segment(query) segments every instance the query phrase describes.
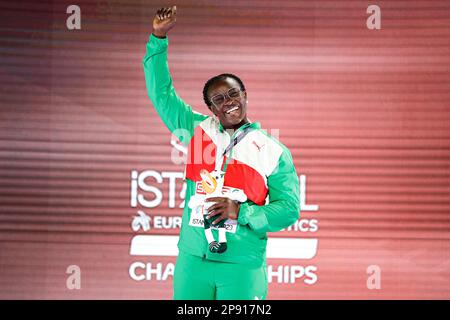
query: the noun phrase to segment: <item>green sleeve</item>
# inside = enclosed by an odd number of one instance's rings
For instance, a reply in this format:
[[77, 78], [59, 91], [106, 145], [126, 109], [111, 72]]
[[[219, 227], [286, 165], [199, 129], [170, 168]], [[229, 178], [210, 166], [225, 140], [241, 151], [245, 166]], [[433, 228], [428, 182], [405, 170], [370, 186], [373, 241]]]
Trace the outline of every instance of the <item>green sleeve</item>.
[[269, 203], [263, 206], [259, 206], [251, 202], [246, 202], [241, 205], [238, 218], [238, 222], [243, 225], [247, 225], [252, 229], [259, 233], [264, 234], [267, 232], [276, 232], [293, 224], [299, 217], [300, 206], [299, 195], [299, 180], [292, 159], [291, 152], [284, 146], [284, 150], [279, 160], [278, 167], [267, 179], [269, 198]]
[[143, 59], [143, 65], [148, 95], [161, 119], [168, 128], [183, 144], [187, 145], [192, 137], [196, 125], [208, 117], [207, 116], [196, 112], [178, 96], [173, 86], [169, 70], [167, 59], [168, 38], [158, 38], [151, 34], [146, 47], [146, 54]]

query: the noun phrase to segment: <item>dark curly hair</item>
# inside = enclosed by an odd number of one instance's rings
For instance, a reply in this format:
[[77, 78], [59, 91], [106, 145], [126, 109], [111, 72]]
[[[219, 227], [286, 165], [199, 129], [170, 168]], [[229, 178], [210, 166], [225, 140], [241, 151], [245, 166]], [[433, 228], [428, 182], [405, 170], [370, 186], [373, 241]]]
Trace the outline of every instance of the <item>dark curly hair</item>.
[[241, 79], [237, 76], [233, 74], [228, 73], [224, 73], [213, 77], [206, 82], [204, 86], [203, 92], [203, 96], [205, 104], [207, 105], [209, 109], [211, 109], [212, 103], [208, 97], [207, 93], [209, 89], [210, 86], [215, 82], [221, 80], [225, 80], [226, 78], [230, 78], [234, 79], [239, 83], [241, 91], [245, 91], [246, 90], [244, 85]]

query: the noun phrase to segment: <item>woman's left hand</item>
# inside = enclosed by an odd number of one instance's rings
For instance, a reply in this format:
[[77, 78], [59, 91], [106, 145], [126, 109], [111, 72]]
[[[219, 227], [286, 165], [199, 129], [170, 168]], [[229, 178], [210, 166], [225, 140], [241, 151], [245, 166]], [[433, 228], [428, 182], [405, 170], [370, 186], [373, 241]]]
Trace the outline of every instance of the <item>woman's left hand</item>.
[[218, 224], [220, 221], [228, 219], [234, 219], [234, 220], [238, 219], [240, 206], [240, 203], [229, 198], [225, 197], [212, 197], [205, 200], [207, 202], [217, 202], [208, 209], [208, 219], [215, 216], [219, 216], [211, 223], [214, 225]]

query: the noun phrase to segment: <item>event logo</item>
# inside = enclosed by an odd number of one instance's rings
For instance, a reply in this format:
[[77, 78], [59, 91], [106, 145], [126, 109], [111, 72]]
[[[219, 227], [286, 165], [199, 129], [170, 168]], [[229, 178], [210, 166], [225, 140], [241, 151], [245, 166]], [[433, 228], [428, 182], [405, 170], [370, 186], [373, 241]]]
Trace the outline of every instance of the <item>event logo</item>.
[[[152, 170], [147, 170], [140, 173], [136, 170], [132, 170], [131, 175], [131, 189], [130, 196], [131, 194], [130, 204], [133, 209], [139, 206], [146, 208], [154, 208], [159, 206], [163, 199], [163, 193], [157, 185], [161, 186], [164, 181], [167, 181], [169, 185], [168, 200], [168, 208], [175, 208], [176, 192], [176, 185], [177, 179], [183, 179], [183, 174], [179, 172], [159, 172]], [[184, 200], [187, 185], [183, 184], [183, 188], [180, 192], [179, 196], [183, 201], [179, 204], [178, 208], [184, 208]], [[149, 182], [149, 180], [153, 180], [153, 182]]]
[[[176, 179], [182, 178], [182, 173], [174, 172], [159, 172], [152, 170], [141, 171], [131, 170], [131, 195], [130, 204], [131, 208], [144, 207], [143, 209], [138, 209], [135, 216], [132, 216], [131, 227], [133, 231], [142, 233], [132, 237], [130, 251], [131, 256], [146, 257], [176, 257], [178, 253], [177, 243], [179, 238], [171, 232], [170, 235], [151, 234], [153, 230], [162, 229], [175, 229], [179, 232], [182, 218], [178, 215], [174, 216], [168, 216], [153, 214], [151, 209], [159, 207], [163, 200], [167, 198], [169, 208], [183, 208], [186, 189], [184, 184], [179, 194], [175, 193]], [[305, 284], [314, 284], [318, 278], [316, 273], [317, 267], [313, 265], [306, 266], [294, 264], [300, 260], [310, 260], [316, 256], [318, 248], [318, 238], [281, 237], [269, 237], [267, 245], [267, 259], [286, 259], [291, 260], [292, 264], [276, 266], [272, 264], [268, 264], [268, 272], [269, 282], [286, 283], [296, 283], [298, 279], [302, 279]], [[135, 261], [129, 268], [129, 274], [132, 279], [137, 281], [148, 280], [155, 280], [166, 281], [167, 277], [173, 275], [174, 263]], [[284, 229], [284, 233], [314, 233], [318, 231], [318, 220], [302, 218], [288, 228]], [[301, 216], [308, 211], [313, 212], [318, 211], [319, 206], [306, 204], [306, 179], [305, 175], [300, 175], [300, 198]], [[169, 184], [169, 193], [165, 196], [159, 185], [163, 183], [165, 178]], [[146, 179], [153, 178], [152, 184]]]
[[144, 231], [148, 231], [150, 228], [150, 224], [151, 218], [144, 213], [144, 212], [139, 210], [138, 212], [138, 216], [134, 217], [131, 225], [133, 230], [133, 231], [137, 232], [141, 227]]
[[158, 216], [160, 215], [152, 216], [147, 215], [144, 211], [139, 210], [137, 216], [134, 216], [131, 224], [133, 231], [137, 232], [142, 229], [142, 231], [148, 231], [151, 229], [155, 230], [156, 229], [181, 229], [181, 216]]
[[[160, 207], [163, 201], [167, 201], [168, 209], [175, 209], [184, 208], [185, 203], [186, 183], [183, 182], [181, 190], [177, 195], [176, 188], [178, 179], [183, 179], [183, 174], [179, 172], [160, 172], [153, 170], [147, 170], [140, 172], [132, 169], [131, 174], [130, 207], [137, 210], [136, 215], [132, 216], [131, 226], [133, 231], [140, 233], [132, 237], [130, 248], [130, 255], [138, 257], [152, 257], [151, 261], [144, 262], [140, 260], [132, 263], [129, 268], [129, 277], [136, 281], [152, 280], [165, 281], [173, 275], [174, 263], [157, 261], [163, 257], [178, 257], [178, 234], [182, 219], [180, 215], [171, 216], [155, 214], [153, 209]], [[298, 265], [299, 261], [310, 260], [316, 256], [318, 249], [318, 239], [307, 237], [268, 237], [266, 255], [269, 261], [267, 269], [269, 282], [291, 284], [301, 281], [306, 284], [311, 285], [317, 282], [317, 265]], [[319, 205], [306, 205], [306, 175], [300, 175], [300, 198], [301, 218], [291, 226], [281, 231], [285, 233], [315, 234], [319, 228], [318, 219], [309, 219], [302, 216], [307, 212], [315, 212], [319, 211]], [[186, 156], [187, 149], [172, 139], [173, 152]], [[269, 263], [275, 259], [290, 260], [289, 264], [276, 265]], [[177, 232], [168, 232], [166, 236], [160, 232], [151, 234], [159, 229], [175, 229]], [[164, 183], [168, 186], [168, 194], [163, 193], [162, 187]], [[181, 159], [180, 165], [186, 159]]]

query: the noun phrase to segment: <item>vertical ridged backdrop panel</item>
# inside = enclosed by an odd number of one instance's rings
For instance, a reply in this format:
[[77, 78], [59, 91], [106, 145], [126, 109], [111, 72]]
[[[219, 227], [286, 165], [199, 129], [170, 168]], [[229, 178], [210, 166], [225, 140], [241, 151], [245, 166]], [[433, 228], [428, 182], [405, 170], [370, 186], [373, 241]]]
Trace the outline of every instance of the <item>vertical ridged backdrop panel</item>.
[[[301, 210], [301, 220], [293, 228], [269, 235], [273, 237], [318, 239], [318, 249], [312, 259], [269, 259], [270, 275], [269, 299], [450, 298], [450, 3], [446, 1], [376, 1], [381, 10], [381, 30], [370, 30], [366, 27], [368, 1], [202, 1], [179, 1], [177, 25], [169, 35], [169, 65], [177, 93], [198, 112], [209, 113], [202, 100], [203, 83], [212, 76], [224, 72], [237, 74], [247, 86], [249, 118], [278, 137], [291, 150], [298, 174], [305, 176], [306, 205], [318, 205], [317, 210]], [[183, 174], [183, 165], [172, 161], [171, 135], [154, 110], [146, 92], [142, 64], [153, 15], [164, 2], [129, 0], [75, 1], [81, 10], [81, 30], [68, 30], [66, 25], [68, 1], [1, 1], [0, 12], [0, 298], [103, 298], [170, 299], [172, 294], [171, 270], [176, 257], [130, 255], [131, 240], [138, 235], [177, 236], [182, 203], [182, 178], [170, 179], [166, 173]], [[133, 188], [132, 172], [143, 173], [153, 170], [155, 175], [144, 180], [148, 186], [156, 187], [163, 197], [158, 201], [158, 192]], [[81, 272], [81, 290], [69, 290], [66, 285], [69, 265], [79, 265]], [[139, 210], [152, 217], [150, 230], [133, 230], [131, 225]], [[371, 266], [381, 268], [381, 289], [368, 289]], [[134, 192], [159, 203], [151, 208], [133, 204]]]

